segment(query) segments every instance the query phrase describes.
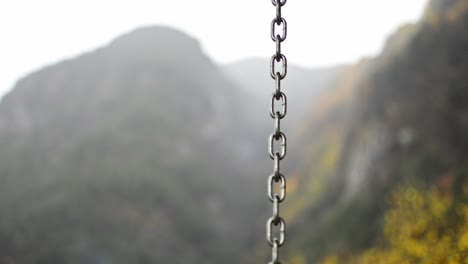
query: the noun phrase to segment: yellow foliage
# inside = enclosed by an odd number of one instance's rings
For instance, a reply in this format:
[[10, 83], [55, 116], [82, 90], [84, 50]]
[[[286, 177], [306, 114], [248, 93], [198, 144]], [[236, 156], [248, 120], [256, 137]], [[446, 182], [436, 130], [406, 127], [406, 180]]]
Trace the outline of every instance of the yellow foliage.
[[339, 258], [336, 256], [331, 256], [327, 257], [320, 263], [325, 264], [338, 264], [339, 262]]
[[462, 202], [456, 203], [449, 195], [445, 195], [435, 190], [425, 191], [409, 188], [397, 192], [393, 195], [391, 200], [393, 208], [388, 211], [385, 217], [385, 225], [384, 232], [385, 244], [367, 251], [359, 255], [345, 258], [333, 256], [325, 258], [321, 264], [336, 264], [340, 263], [355, 264], [455, 264], [468, 264], [468, 205]]
[[305, 260], [304, 256], [300, 255], [295, 255], [295, 257], [294, 255], [290, 261], [290, 264], [306, 264], [306, 260]]

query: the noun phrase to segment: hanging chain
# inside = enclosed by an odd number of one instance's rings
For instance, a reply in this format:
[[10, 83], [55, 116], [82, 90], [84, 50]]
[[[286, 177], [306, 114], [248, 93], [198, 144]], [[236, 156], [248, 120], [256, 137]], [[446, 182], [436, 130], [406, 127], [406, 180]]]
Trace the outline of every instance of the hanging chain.
[[[282, 119], [286, 116], [287, 110], [287, 100], [286, 96], [281, 90], [281, 81], [286, 77], [287, 71], [287, 59], [281, 52], [281, 43], [286, 40], [287, 34], [287, 24], [281, 13], [281, 9], [285, 5], [287, 0], [271, 0], [276, 9], [276, 16], [271, 23], [271, 38], [276, 44], [276, 53], [271, 57], [270, 66], [270, 72], [271, 76], [275, 81], [275, 91], [272, 96], [270, 107], [270, 115], [275, 121], [274, 131], [269, 138], [269, 155], [274, 162], [274, 173], [268, 177], [268, 198], [273, 204], [273, 215], [268, 219], [266, 227], [266, 238], [268, 243], [272, 248], [272, 261], [268, 264], [282, 264], [279, 260], [279, 248], [285, 243], [285, 231], [286, 227], [284, 219], [280, 216], [279, 207], [280, 203], [284, 201], [286, 194], [286, 178], [280, 172], [280, 161], [284, 159], [286, 155], [286, 149], [287, 145], [286, 138], [280, 127]], [[277, 34], [277, 27], [282, 29], [282, 34]], [[273, 236], [274, 229], [277, 229], [278, 237]], [[277, 64], [281, 64], [281, 70], [277, 68]], [[275, 145], [279, 145], [279, 149], [275, 151]], [[281, 104], [281, 108], [277, 109], [276, 105]], [[279, 188], [279, 194], [274, 191]]]

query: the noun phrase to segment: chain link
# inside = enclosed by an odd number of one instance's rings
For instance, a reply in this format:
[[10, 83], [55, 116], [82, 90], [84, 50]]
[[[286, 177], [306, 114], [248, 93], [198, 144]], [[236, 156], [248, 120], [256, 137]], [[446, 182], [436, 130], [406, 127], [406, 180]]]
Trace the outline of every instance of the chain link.
[[[277, 153], [281, 154], [279, 156], [280, 161], [281, 160], [285, 159], [286, 153], [287, 142], [285, 134], [283, 132], [279, 132], [279, 137], [276, 137], [274, 133], [270, 135], [269, 140], [270, 144], [269, 145], [269, 154], [272, 159], [275, 159], [275, 154]], [[274, 148], [275, 142], [279, 142], [277, 141], [281, 142], [280, 145], [280, 151], [275, 151], [275, 146]]]
[[[270, 107], [270, 116], [275, 120], [274, 131], [269, 137], [268, 154], [274, 162], [274, 172], [268, 178], [268, 190], [267, 195], [269, 199], [273, 204], [273, 215], [268, 220], [266, 226], [266, 239], [268, 243], [272, 248], [272, 259], [268, 264], [282, 264], [279, 260], [279, 248], [285, 243], [286, 228], [286, 224], [284, 220], [280, 215], [280, 205], [284, 200], [286, 196], [286, 178], [280, 171], [280, 161], [284, 159], [286, 155], [287, 143], [286, 136], [281, 130], [281, 120], [287, 115], [287, 100], [286, 96], [281, 90], [281, 81], [287, 76], [287, 61], [286, 56], [281, 53], [281, 44], [286, 40], [287, 34], [287, 22], [282, 16], [282, 7], [286, 4], [287, 0], [271, 0], [272, 4], [276, 7], [276, 16], [271, 23], [271, 39], [276, 43], [276, 50], [270, 61], [270, 75], [275, 81], [275, 91], [272, 95]], [[281, 30], [281, 34], [277, 34], [277, 30]], [[278, 149], [274, 148], [276, 144]], [[275, 190], [280, 191], [277, 194]], [[273, 234], [277, 233], [278, 237]]]
[[[277, 87], [279, 93], [277, 95], [276, 91], [271, 98], [270, 111], [270, 116], [275, 119], [277, 115], [280, 119], [282, 119], [286, 116], [287, 110], [287, 98], [285, 94], [280, 91], [281, 87], [280, 83], [280, 79], [275, 80], [280, 84]], [[281, 112], [277, 111], [276, 112], [275, 101], [280, 101], [281, 99], [282, 110]]]
[[[278, 201], [279, 203], [283, 202], [286, 196], [286, 178], [280, 172], [279, 175], [273, 174], [269, 176], [268, 181], [268, 198], [269, 198], [271, 202], [275, 202], [276, 198], [280, 199]], [[274, 184], [279, 182], [280, 184], [280, 194], [278, 194], [274, 193]]]
[[277, 78], [277, 74], [275, 73], [279, 73], [276, 70], [276, 62], [281, 62], [282, 71], [279, 76], [281, 80], [285, 78], [287, 73], [287, 61], [286, 57], [282, 54], [279, 54], [279, 58], [276, 53], [272, 56], [270, 63], [271, 73], [271, 77], [276, 80]]

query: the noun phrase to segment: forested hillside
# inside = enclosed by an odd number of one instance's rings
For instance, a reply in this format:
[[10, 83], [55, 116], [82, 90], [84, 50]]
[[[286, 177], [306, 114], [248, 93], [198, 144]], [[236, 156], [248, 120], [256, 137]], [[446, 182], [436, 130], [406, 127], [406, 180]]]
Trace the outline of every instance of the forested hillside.
[[[172, 29], [160, 27], [151, 27], [137, 30], [114, 40], [110, 45], [58, 64], [47, 67], [20, 80], [11, 93], [4, 97], [0, 105], [0, 263], [170, 263], [224, 263], [246, 249], [252, 240], [251, 230], [256, 225], [243, 227], [241, 219], [260, 207], [256, 204], [260, 184], [245, 171], [236, 170], [244, 159], [257, 156], [243, 127], [250, 127], [238, 103], [230, 98], [245, 97], [202, 52], [196, 40]], [[245, 120], [236, 124], [238, 130], [231, 129], [233, 120]], [[241, 196], [237, 195], [240, 188], [246, 192]], [[235, 145], [229, 141], [237, 137]]]
[[[244, 89], [203, 53], [197, 41], [181, 32], [166, 27], [149, 27], [136, 30], [114, 40], [109, 45], [75, 58], [46, 67], [19, 80], [13, 91], [1, 100], [0, 109], [0, 263], [187, 263], [234, 263], [253, 256], [257, 246], [263, 240], [264, 222], [267, 212], [263, 175], [269, 166], [264, 139], [269, 128], [265, 109], [253, 92]], [[310, 83], [312, 89], [323, 90], [327, 82]], [[319, 73], [311, 72], [319, 79]]]
[[[266, 178], [273, 168], [267, 153], [267, 137], [274, 127], [268, 111], [269, 95], [274, 91], [274, 83], [269, 76], [268, 61], [253, 59], [220, 66], [207, 57], [195, 39], [171, 28], [155, 26], [135, 30], [117, 38], [108, 45], [37, 71], [19, 80], [12, 91], [0, 101], [0, 264], [148, 263], [177, 264], [190, 262], [203, 264], [266, 263], [270, 253], [264, 238], [265, 225], [271, 206], [266, 196]], [[419, 23], [401, 26], [388, 40], [381, 54], [349, 65], [318, 69], [308, 69], [291, 65], [283, 88], [289, 99], [288, 117], [283, 128], [288, 136], [288, 155], [282, 168], [287, 178], [288, 197], [281, 209], [287, 223], [287, 242], [282, 250], [284, 263], [295, 264], [317, 263], [332, 264], [468, 263], [468, 36], [468, 0], [432, 0]]]
[[[308, 147], [300, 153], [303, 165], [298, 167], [297, 180], [302, 183], [293, 193], [286, 207], [295, 208], [289, 216], [293, 232], [291, 255], [293, 263], [312, 263], [327, 254], [333, 255], [324, 263], [463, 263], [467, 262], [466, 223], [468, 140], [468, 51], [468, 0], [446, 1], [431, 1], [420, 23], [403, 26], [389, 38], [382, 54], [377, 57], [361, 61], [342, 75], [337, 86], [321, 99], [303, 133], [303, 141], [311, 139]], [[362, 257], [350, 258], [371, 247]]]

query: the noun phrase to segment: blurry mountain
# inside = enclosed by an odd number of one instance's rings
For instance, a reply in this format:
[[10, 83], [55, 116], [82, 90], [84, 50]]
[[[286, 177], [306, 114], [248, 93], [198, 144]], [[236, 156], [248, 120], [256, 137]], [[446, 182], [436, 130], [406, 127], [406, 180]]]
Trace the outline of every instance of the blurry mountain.
[[42, 69], [20, 80], [12, 92], [4, 97], [0, 106], [0, 263], [234, 263], [229, 261], [240, 258], [238, 252], [245, 252], [258, 236], [251, 231], [260, 229], [256, 224], [245, 225], [244, 217], [254, 220], [260, 207], [256, 203], [264, 200], [264, 194], [257, 191], [264, 185], [243, 162], [251, 157], [258, 157], [247, 128], [252, 126], [243, 109], [242, 98], [246, 97], [201, 50], [197, 41], [181, 32], [166, 27], [148, 27], [131, 32], [114, 40], [107, 46], [69, 60]]
[[388, 41], [382, 54], [375, 58], [362, 60], [341, 75], [337, 85], [321, 98], [307, 121], [307, 129], [303, 131], [302, 142], [307, 142], [300, 157], [302, 161], [290, 178], [289, 198], [284, 210], [290, 227], [290, 257], [298, 263], [314, 263], [325, 254], [353, 253], [370, 247], [381, 239], [383, 230], [383, 215], [387, 207], [389, 194], [402, 186], [422, 186], [426, 188], [437, 188], [457, 199], [467, 181], [468, 141], [468, 55], [468, 0], [441, 1], [437, 0], [430, 3], [424, 16], [419, 23], [401, 27]]
[[[215, 65], [202, 51], [197, 41], [181, 32], [166, 27], [149, 27], [136, 30], [118, 38], [107, 46], [38, 71], [20, 80], [12, 92], [3, 98], [0, 106], [0, 263], [165, 263], [262, 263], [269, 253], [264, 241], [264, 225], [270, 206], [265, 194], [265, 179], [272, 166], [266, 154], [266, 138], [274, 127], [268, 113], [269, 98], [275, 86], [268, 73], [268, 61], [253, 59], [222, 66]], [[286, 252], [292, 264], [314, 263], [327, 254], [358, 252], [372, 246], [381, 239], [388, 195], [401, 186], [435, 186], [457, 198], [468, 173], [468, 86], [468, 2], [464, 0], [432, 0], [419, 23], [403, 26], [389, 38], [382, 54], [375, 58], [365, 58], [354, 65], [311, 70], [291, 65], [283, 86], [290, 106], [284, 128], [289, 138], [290, 149], [284, 168], [288, 181], [288, 197], [281, 209], [288, 225]]]
[[[282, 82], [282, 90], [287, 96], [289, 108], [288, 115], [288, 120], [284, 121], [289, 124], [296, 124], [302, 120], [308, 115], [314, 104], [314, 100], [327, 91], [331, 87], [333, 87], [337, 78], [343, 70], [345, 66], [340, 66], [325, 68], [310, 69], [289, 64], [287, 77]], [[247, 93], [254, 97], [258, 101], [263, 103], [250, 105], [248, 111], [253, 112], [264, 112], [269, 106], [269, 99], [274, 91], [275, 87], [275, 82], [270, 76], [269, 66], [270, 62], [263, 59], [248, 59], [229, 64], [223, 67], [224, 72], [229, 77], [240, 87]], [[259, 122], [265, 119], [265, 115], [258, 115], [260, 118]]]

